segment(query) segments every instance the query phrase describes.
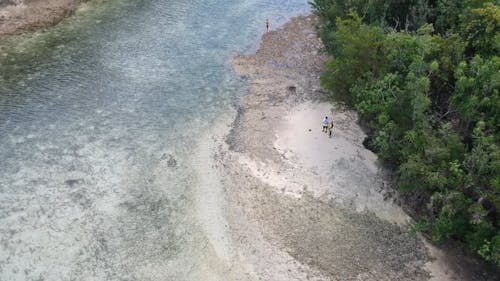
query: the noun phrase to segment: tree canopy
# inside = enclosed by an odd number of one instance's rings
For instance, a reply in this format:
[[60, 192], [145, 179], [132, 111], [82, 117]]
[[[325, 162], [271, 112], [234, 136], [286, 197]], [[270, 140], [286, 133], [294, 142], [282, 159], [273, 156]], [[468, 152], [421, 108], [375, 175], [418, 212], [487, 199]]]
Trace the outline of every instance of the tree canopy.
[[319, 32], [327, 52], [331, 55], [321, 80], [322, 84], [339, 100], [357, 109], [369, 130], [368, 144], [388, 164], [396, 170], [402, 190], [417, 192], [421, 195], [422, 217], [427, 230], [435, 241], [450, 239], [460, 240], [486, 260], [500, 264], [500, 33], [500, 7], [497, 1], [473, 0], [314, 0], [311, 5], [320, 18]]

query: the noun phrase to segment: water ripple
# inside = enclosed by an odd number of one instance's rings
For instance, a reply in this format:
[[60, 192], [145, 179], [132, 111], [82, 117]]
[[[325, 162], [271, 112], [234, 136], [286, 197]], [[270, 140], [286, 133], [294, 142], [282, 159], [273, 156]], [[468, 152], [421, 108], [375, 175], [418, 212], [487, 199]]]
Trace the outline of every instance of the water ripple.
[[[207, 236], [197, 219], [193, 203], [193, 192], [208, 179], [199, 176], [200, 163], [190, 158], [199, 141], [197, 137], [206, 135], [221, 115], [227, 114], [242, 91], [242, 81], [233, 76], [229, 61], [233, 54], [255, 50], [263, 30], [264, 18], [271, 18], [274, 28], [293, 15], [308, 10], [307, 1], [277, 0], [141, 1], [104, 1], [88, 5], [85, 10], [48, 32], [25, 36], [10, 45], [0, 45], [0, 74], [0, 230], [0, 280], [224, 280], [223, 276], [201, 269], [204, 262], [217, 257], [207, 247]], [[176, 158], [176, 167], [169, 167], [166, 154]]]

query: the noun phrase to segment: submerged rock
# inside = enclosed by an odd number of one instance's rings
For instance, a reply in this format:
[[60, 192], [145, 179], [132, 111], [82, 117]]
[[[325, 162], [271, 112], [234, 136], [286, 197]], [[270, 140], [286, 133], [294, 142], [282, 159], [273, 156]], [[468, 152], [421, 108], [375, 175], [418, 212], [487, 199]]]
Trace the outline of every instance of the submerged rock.
[[172, 168], [177, 166], [177, 162], [173, 155], [171, 154], [165, 154], [167, 153], [163, 154], [161, 158], [160, 158], [162, 161], [165, 160], [167, 161], [167, 166]]
[[69, 179], [65, 181], [65, 184], [69, 186], [70, 187], [72, 187], [78, 184], [84, 183], [83, 182], [84, 180], [80, 178], [81, 179]]

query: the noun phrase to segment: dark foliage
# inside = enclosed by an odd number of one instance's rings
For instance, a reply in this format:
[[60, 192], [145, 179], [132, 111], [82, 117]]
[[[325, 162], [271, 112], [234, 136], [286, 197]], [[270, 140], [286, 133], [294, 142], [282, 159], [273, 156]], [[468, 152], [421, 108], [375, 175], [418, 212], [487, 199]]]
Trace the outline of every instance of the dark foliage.
[[323, 86], [331, 91], [336, 97], [359, 111], [370, 132], [369, 144], [381, 158], [397, 170], [401, 188], [416, 193], [428, 203], [419, 230], [428, 231], [436, 241], [454, 239], [462, 241], [485, 259], [500, 264], [500, 56], [500, 6], [496, 1], [472, 0], [315, 0], [311, 4], [320, 18], [319, 32], [331, 57], [322, 78]]

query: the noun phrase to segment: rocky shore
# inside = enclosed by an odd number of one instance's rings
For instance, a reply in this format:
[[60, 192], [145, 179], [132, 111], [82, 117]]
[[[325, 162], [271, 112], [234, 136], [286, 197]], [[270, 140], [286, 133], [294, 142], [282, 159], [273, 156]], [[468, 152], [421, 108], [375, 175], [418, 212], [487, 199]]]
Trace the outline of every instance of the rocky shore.
[[0, 36], [20, 33], [24, 31], [42, 28], [54, 25], [58, 23], [63, 19], [74, 12], [84, 0], [0, 0]]
[[[488, 276], [474, 269], [474, 264], [440, 250], [410, 231], [411, 220], [399, 206], [396, 192], [389, 185], [390, 180], [374, 154], [363, 146], [364, 133], [358, 124], [357, 114], [338, 105], [329, 103], [320, 87], [319, 78], [326, 58], [321, 51], [322, 44], [315, 32], [315, 17], [311, 15], [297, 17], [280, 29], [266, 33], [256, 54], [237, 56], [233, 62], [234, 70], [249, 82], [249, 93], [244, 96], [231, 132], [226, 139], [227, 147], [216, 154], [217, 168], [222, 175], [228, 205], [227, 220], [231, 228], [233, 247], [233, 264], [251, 264], [252, 280], [494, 280], [495, 276]], [[331, 139], [321, 131], [321, 120], [326, 115], [333, 119], [335, 126]]]

